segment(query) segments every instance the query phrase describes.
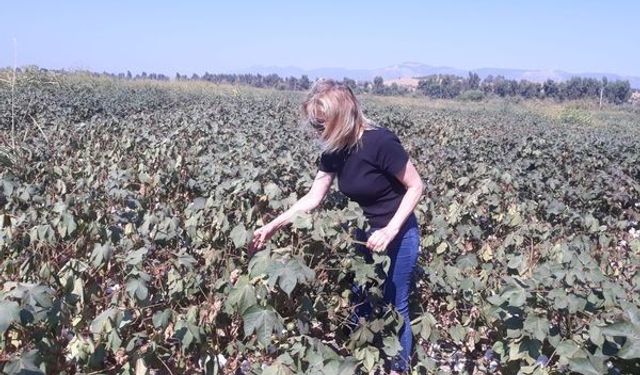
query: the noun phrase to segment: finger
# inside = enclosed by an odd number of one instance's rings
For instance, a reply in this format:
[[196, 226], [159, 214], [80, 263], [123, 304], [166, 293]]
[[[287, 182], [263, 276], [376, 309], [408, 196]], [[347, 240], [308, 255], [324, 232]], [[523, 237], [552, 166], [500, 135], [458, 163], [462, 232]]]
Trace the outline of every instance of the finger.
[[254, 251], [261, 247], [264, 241], [262, 240], [260, 235], [258, 234], [253, 238], [252, 238], [249, 248], [250, 251]]
[[265, 237], [264, 233], [260, 232], [262, 233], [258, 233], [256, 237], [254, 238], [254, 242], [259, 243], [257, 244], [264, 242], [265, 238]]
[[378, 252], [381, 244], [380, 241], [381, 240], [376, 239], [376, 241], [374, 241], [372, 245], [373, 245], [373, 249], [372, 250], [376, 252]]
[[248, 252], [250, 256], [252, 256], [256, 253], [262, 248], [262, 244], [260, 243], [255, 243], [250, 247]]
[[384, 236], [380, 235], [382, 234], [378, 234], [374, 237], [375, 236], [372, 236], [371, 243], [374, 248], [377, 248], [383, 244], [384, 244], [385, 240]]
[[385, 242], [384, 240], [380, 247], [380, 252], [385, 252], [387, 249], [389, 242], [385, 240]]
[[259, 238], [255, 238], [251, 240], [250, 248], [254, 249], [258, 246], [260, 242]]
[[258, 246], [260, 243], [261, 242], [259, 237], [255, 237], [257, 238], [253, 238], [251, 242], [251, 246], [254, 247]]
[[369, 237], [367, 241], [367, 245], [373, 247], [378, 241], [380, 234], [376, 231]]
[[264, 242], [263, 240], [259, 238], [255, 242], [255, 248], [261, 248]]
[[383, 252], [386, 250], [388, 243], [389, 242], [385, 239], [387, 238], [382, 238], [381, 240], [376, 243], [376, 251], [379, 252]]
[[369, 237], [366, 242], [366, 247], [370, 249], [372, 249], [373, 248], [372, 237]]
[[373, 236], [369, 238], [367, 242], [367, 248], [369, 248], [371, 250], [375, 250], [375, 249], [377, 242], [377, 238]]

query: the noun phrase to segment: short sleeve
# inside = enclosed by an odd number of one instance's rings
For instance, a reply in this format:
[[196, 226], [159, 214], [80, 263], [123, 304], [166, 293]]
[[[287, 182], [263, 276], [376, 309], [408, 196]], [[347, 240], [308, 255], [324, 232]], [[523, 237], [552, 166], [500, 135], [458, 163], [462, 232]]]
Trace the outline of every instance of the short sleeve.
[[383, 170], [395, 176], [404, 169], [410, 157], [402, 145], [398, 137], [392, 132], [388, 130], [384, 130], [384, 135], [380, 140], [378, 147], [376, 159], [379, 167]]
[[318, 168], [321, 171], [328, 173], [336, 173], [338, 168], [337, 164], [337, 160], [334, 154], [326, 153], [322, 153], [319, 159]]

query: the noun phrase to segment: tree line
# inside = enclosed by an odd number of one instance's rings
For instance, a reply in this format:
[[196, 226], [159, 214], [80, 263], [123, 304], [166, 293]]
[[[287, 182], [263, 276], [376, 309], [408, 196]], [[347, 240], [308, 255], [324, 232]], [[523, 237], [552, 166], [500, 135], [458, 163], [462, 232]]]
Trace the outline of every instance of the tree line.
[[[431, 98], [446, 99], [481, 100], [487, 96], [551, 99], [562, 101], [566, 100], [595, 99], [617, 104], [626, 103], [630, 98], [633, 91], [628, 80], [609, 81], [605, 76], [601, 79], [578, 77], [573, 77], [568, 80], [559, 82], [549, 79], [541, 83], [524, 80], [508, 79], [500, 75], [496, 76], [489, 75], [482, 80], [477, 73], [471, 72], [465, 77], [448, 74], [435, 74], [419, 78], [415, 89], [393, 83], [387, 86], [382, 77], [375, 77], [372, 81], [356, 80], [345, 77], [342, 81], [358, 94], [367, 93], [376, 95], [395, 96], [419, 95]], [[282, 77], [277, 74], [212, 74], [207, 72], [201, 75], [195, 74], [189, 75], [176, 73], [175, 81], [204, 81], [221, 84], [243, 85], [261, 88], [301, 91], [308, 90], [313, 82], [306, 74], [299, 77]], [[128, 71], [124, 73], [92, 73], [90, 74], [129, 80], [150, 80], [169, 81], [169, 77], [163, 74], [141, 72], [135, 75]]]
[[[542, 83], [523, 80], [511, 80], [499, 75], [494, 77], [490, 75], [482, 80], [476, 73], [470, 72], [467, 77], [446, 74], [442, 75], [431, 75], [419, 78], [416, 90], [393, 83], [389, 85], [385, 84], [382, 77], [376, 77], [371, 81], [358, 81], [345, 77], [342, 81], [357, 93], [367, 93], [378, 95], [399, 96], [419, 94], [432, 98], [450, 99], [457, 98], [472, 100], [479, 100], [487, 96], [534, 98], [544, 99], [549, 98], [557, 100], [600, 99], [617, 104], [627, 102], [631, 96], [632, 90], [629, 81], [623, 80], [609, 81], [605, 76], [601, 79], [577, 77], [573, 77], [566, 81], [559, 82], [549, 79]], [[292, 77], [283, 78], [276, 74], [263, 75], [259, 74], [214, 74], [206, 73], [201, 76], [194, 74], [190, 78], [185, 75], [176, 74], [176, 80], [202, 80], [222, 84], [238, 84], [250, 86], [283, 90], [307, 90], [311, 85], [311, 80], [304, 74], [300, 78]]]
[[476, 73], [471, 72], [466, 78], [453, 75], [433, 75], [425, 77], [419, 80], [417, 90], [424, 95], [433, 98], [454, 98], [458, 97], [481, 98], [487, 95], [493, 95], [501, 97], [513, 97], [518, 96], [526, 99], [537, 98], [550, 98], [558, 100], [572, 100], [593, 98], [605, 100], [612, 103], [619, 104], [626, 102], [631, 97], [632, 91], [629, 81], [625, 80], [609, 81], [605, 76], [601, 79], [578, 77], [573, 77], [568, 80], [559, 82], [549, 79], [541, 83], [524, 80], [517, 80], [507, 79], [502, 76], [495, 76], [490, 75], [481, 80]]
[[[490, 75], [481, 80], [477, 73], [469, 73], [468, 77], [463, 77], [447, 74], [436, 74], [420, 78], [416, 90], [400, 85], [394, 82], [390, 85], [385, 85], [383, 77], [376, 77], [371, 81], [358, 81], [344, 77], [342, 81], [357, 93], [367, 93], [377, 95], [400, 96], [418, 93], [431, 98], [446, 99], [461, 98], [465, 99], [478, 100], [490, 95], [502, 97], [512, 97], [519, 96], [526, 99], [537, 98], [541, 99], [548, 98], [559, 100], [571, 100], [592, 98], [605, 100], [611, 103], [620, 104], [628, 101], [631, 96], [632, 90], [629, 81], [609, 81], [605, 76], [601, 79], [574, 77], [566, 81], [558, 82], [549, 79], [542, 83], [520, 80], [507, 79], [502, 76], [495, 76]], [[276, 74], [263, 75], [259, 74], [214, 74], [206, 73], [201, 76], [194, 74], [190, 78], [185, 75], [176, 74], [176, 80], [202, 80], [217, 83], [236, 84], [283, 90], [308, 90], [311, 85], [311, 80], [305, 74], [299, 78], [293, 77], [283, 78]]]

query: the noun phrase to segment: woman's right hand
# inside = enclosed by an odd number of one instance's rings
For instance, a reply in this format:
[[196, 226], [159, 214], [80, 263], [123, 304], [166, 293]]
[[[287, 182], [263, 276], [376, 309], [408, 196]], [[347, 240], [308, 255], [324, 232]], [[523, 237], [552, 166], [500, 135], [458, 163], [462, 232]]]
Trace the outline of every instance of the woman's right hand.
[[254, 232], [252, 240], [249, 246], [249, 256], [252, 256], [256, 252], [261, 249], [277, 230], [277, 228], [270, 223], [258, 229]]
[[329, 190], [333, 181], [335, 174], [321, 171], [318, 171], [309, 192], [302, 197], [287, 210], [265, 225], [254, 232], [252, 240], [248, 247], [249, 256], [252, 256], [256, 251], [260, 250], [278, 229], [288, 224], [298, 212], [309, 212], [318, 206]]

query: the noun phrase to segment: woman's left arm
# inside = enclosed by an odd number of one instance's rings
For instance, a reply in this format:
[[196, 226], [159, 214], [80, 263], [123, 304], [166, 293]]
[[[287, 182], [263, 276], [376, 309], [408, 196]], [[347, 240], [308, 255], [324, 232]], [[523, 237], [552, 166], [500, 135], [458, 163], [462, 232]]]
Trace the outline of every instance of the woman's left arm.
[[423, 193], [424, 186], [422, 180], [414, 166], [410, 160], [408, 160], [405, 167], [396, 174], [396, 178], [404, 184], [407, 189], [395, 214], [386, 226], [372, 233], [367, 242], [367, 248], [377, 252], [384, 252], [389, 244], [395, 237], [406, 220], [413, 211]]

